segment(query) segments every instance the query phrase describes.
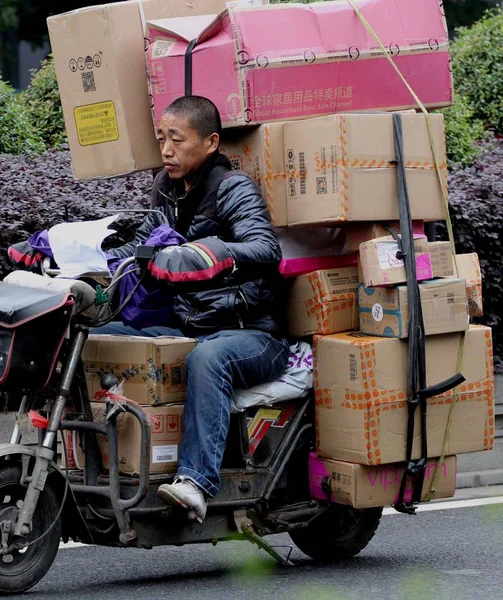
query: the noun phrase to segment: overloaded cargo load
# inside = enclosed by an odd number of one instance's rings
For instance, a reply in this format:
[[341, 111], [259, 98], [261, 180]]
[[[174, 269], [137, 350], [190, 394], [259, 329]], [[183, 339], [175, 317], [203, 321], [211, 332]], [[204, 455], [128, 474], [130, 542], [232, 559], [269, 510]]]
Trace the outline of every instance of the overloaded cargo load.
[[[315, 361], [316, 446], [319, 456], [370, 466], [406, 461], [407, 408], [407, 342], [396, 338], [374, 337], [355, 332], [315, 337], [314, 353]], [[447, 455], [492, 449], [494, 441], [494, 388], [491, 328], [472, 325], [464, 334], [464, 350], [461, 371], [466, 380], [461, 386], [452, 420], [447, 447]], [[462, 334], [453, 333], [426, 337], [426, 368], [427, 386], [433, 386], [457, 373], [457, 363]], [[453, 394], [452, 390], [428, 400], [427, 421], [428, 458], [440, 457]], [[419, 459], [421, 434], [419, 419], [416, 418], [412, 459]]]
[[49, 17], [47, 22], [72, 160], [73, 173], [77, 179], [108, 177], [162, 166], [162, 161], [152, 122], [145, 61], [145, 41], [144, 29], [145, 19], [159, 19], [217, 13], [225, 8], [226, 0], [131, 0], [88, 7]]
[[[310, 492], [313, 497], [325, 501], [330, 494], [331, 501], [361, 509], [391, 505], [395, 504], [398, 500], [400, 486], [406, 466], [405, 462], [371, 466], [320, 458], [313, 452], [310, 456]], [[432, 499], [453, 497], [456, 486], [456, 470], [457, 462], [455, 456], [447, 456], [438, 468], [437, 461], [432, 459], [427, 462], [422, 490], [421, 499], [425, 500], [430, 488], [435, 473], [438, 469], [438, 475]], [[405, 495], [406, 501], [412, 497], [412, 490], [410, 484], [406, 488]], [[326, 491], [327, 484], [329, 488], [329, 495]]]
[[[349, 4], [340, 2], [320, 2], [308, 5], [291, 4], [227, 10], [213, 18], [148, 20], [148, 37], [153, 42], [147, 50], [154, 118], [157, 124], [165, 107], [189, 89], [192, 94], [206, 96], [218, 106], [225, 127], [311, 117], [325, 114], [366, 110], [393, 110], [417, 106], [411, 95], [364, 27]], [[433, 107], [449, 105], [452, 101], [452, 79], [449, 66], [448, 37], [446, 22], [437, 0], [400, 0], [366, 0], [358, 5], [393, 55], [393, 60], [426, 106]], [[192, 69], [186, 69], [187, 53], [191, 56]]]
[[[409, 307], [406, 286], [368, 288], [361, 283], [358, 288], [358, 307], [360, 331], [365, 334], [377, 336], [407, 338], [409, 333]], [[468, 303], [466, 285], [464, 279], [437, 279], [420, 283], [419, 288], [425, 335], [448, 333], [467, 330], [469, 326]]]
[[[185, 360], [188, 354], [196, 345], [196, 339], [161, 337], [154, 338], [105, 335], [91, 335], [85, 344], [82, 356], [90, 398], [99, 400], [101, 388], [100, 379], [105, 374], [115, 375], [124, 384], [123, 395], [141, 405], [155, 405], [180, 402], [185, 399]], [[101, 401], [107, 401], [104, 396]]]

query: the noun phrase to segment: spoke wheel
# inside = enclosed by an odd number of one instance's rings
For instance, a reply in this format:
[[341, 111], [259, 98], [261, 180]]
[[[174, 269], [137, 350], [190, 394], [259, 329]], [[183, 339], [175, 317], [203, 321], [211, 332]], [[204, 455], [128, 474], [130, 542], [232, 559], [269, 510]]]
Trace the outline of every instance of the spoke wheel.
[[[58, 548], [61, 535], [61, 521], [60, 517], [46, 536], [29, 546], [30, 541], [35, 540], [45, 533], [53, 523], [58, 513], [59, 503], [51, 487], [47, 484], [40, 496], [32, 522], [32, 529], [26, 538], [27, 545], [23, 548], [10, 550], [4, 554], [0, 554], [0, 595], [16, 594], [27, 590], [39, 582], [49, 569], [55, 558]], [[20, 484], [21, 472], [18, 467], [5, 467], [0, 470], [0, 522], [15, 519], [23, 504], [26, 488]]]
[[355, 556], [365, 548], [373, 537], [377, 529], [382, 513], [382, 508], [373, 508], [361, 510], [341, 505], [333, 504], [318, 518], [305, 528], [291, 531], [290, 536], [295, 545], [304, 553], [313, 559], [323, 562], [334, 562]]

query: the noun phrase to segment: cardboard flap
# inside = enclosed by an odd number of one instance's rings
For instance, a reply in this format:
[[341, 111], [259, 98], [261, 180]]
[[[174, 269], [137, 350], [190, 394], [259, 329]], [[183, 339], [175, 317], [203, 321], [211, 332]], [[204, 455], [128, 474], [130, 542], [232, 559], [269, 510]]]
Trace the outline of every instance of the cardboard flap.
[[194, 39], [197, 39], [197, 43], [200, 43], [207, 39], [211, 38], [220, 28], [222, 19], [228, 11], [225, 10], [218, 14], [202, 15], [197, 15], [187, 18], [188, 17], [155, 20], [147, 21], [148, 28], [154, 28], [165, 33], [170, 37], [176, 40], [189, 42]]

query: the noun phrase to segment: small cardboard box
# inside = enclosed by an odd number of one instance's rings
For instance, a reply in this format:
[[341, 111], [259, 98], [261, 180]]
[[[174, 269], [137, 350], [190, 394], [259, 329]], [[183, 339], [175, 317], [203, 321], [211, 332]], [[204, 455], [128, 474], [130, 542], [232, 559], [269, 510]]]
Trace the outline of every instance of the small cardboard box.
[[109, 373], [117, 376], [124, 384], [123, 395], [141, 405], [156, 405], [183, 401], [185, 397], [185, 360], [188, 354], [196, 346], [196, 340], [190, 338], [162, 337], [154, 338], [107, 335], [92, 335], [87, 340], [82, 355], [90, 397], [93, 398], [95, 393], [101, 390], [100, 380], [103, 375]]
[[50, 17], [47, 21], [75, 177], [81, 179], [113, 176], [162, 166], [162, 161], [152, 122], [145, 64], [145, 46], [149, 43], [144, 34], [144, 19], [181, 17], [217, 13], [226, 7], [226, 0], [132, 0], [87, 7]]
[[297, 277], [290, 293], [289, 304], [289, 328], [292, 335], [300, 337], [315, 334], [329, 334], [358, 328], [358, 315], [356, 305], [356, 298], [358, 282], [358, 271], [356, 266], [344, 268], [318, 271]]
[[[317, 451], [320, 456], [354, 463], [374, 465], [406, 461], [407, 415], [407, 342], [396, 338], [372, 337], [356, 332], [315, 337], [314, 346], [315, 367], [315, 391]], [[492, 449], [494, 441], [494, 386], [491, 331], [488, 327], [472, 325], [465, 333], [464, 355], [461, 371], [466, 380], [461, 386], [453, 416], [447, 450], [448, 455]], [[426, 357], [427, 385], [431, 386], [453, 376], [456, 372], [461, 336], [460, 332], [426, 337]], [[433, 458], [441, 454], [447, 420], [454, 394], [450, 391], [428, 400], [427, 423], [428, 457]], [[417, 415], [414, 432], [413, 459], [420, 458], [421, 426]]]
[[[366, 288], [360, 283], [358, 290], [358, 305], [360, 328], [361, 332], [370, 335], [401, 338], [407, 338], [409, 333], [409, 313], [407, 291], [407, 286]], [[467, 330], [469, 325], [468, 304], [465, 281], [461, 279], [438, 279], [425, 282], [419, 285], [420, 296], [425, 330], [425, 335], [432, 335]]]
[[452, 277], [454, 274], [454, 270], [451, 246], [449, 241], [441, 241], [437, 242], [429, 242], [428, 247], [432, 267], [433, 277]]
[[[393, 221], [389, 223], [349, 223], [344, 226], [342, 230], [345, 236], [345, 241], [344, 252], [350, 252], [359, 251], [360, 244], [376, 238], [390, 235], [386, 225], [398, 233], [400, 233], [400, 222]], [[412, 221], [413, 230], [413, 234], [419, 236], [424, 236], [424, 223], [421, 221]]]
[[[161, 474], [175, 472], [176, 470], [183, 431], [183, 404], [171, 404], [163, 406], [145, 406], [141, 408], [150, 420], [151, 428], [150, 474]], [[118, 432], [119, 469], [122, 474], [136, 475], [140, 472], [140, 449], [141, 431], [139, 421], [130, 413], [120, 414], [117, 420]], [[108, 439], [102, 435], [98, 435], [98, 443], [102, 456], [104, 469], [109, 469]], [[104, 422], [106, 415], [106, 405], [102, 403], [91, 403], [93, 420], [97, 422]]]
[[252, 177], [260, 188], [263, 196], [267, 203], [270, 211], [273, 225], [280, 227], [287, 225], [285, 180], [283, 141], [283, 123], [272, 123], [249, 129], [225, 130], [222, 136], [220, 150], [229, 157], [234, 169], [242, 170]]
[[[393, 125], [392, 115], [388, 113], [375, 114], [342, 114], [286, 123], [283, 128], [286, 171], [288, 175], [286, 183], [288, 222], [291, 226], [315, 224], [335, 224], [346, 221], [393, 221], [399, 218]], [[405, 169], [412, 217], [415, 220], [445, 219], [441, 189], [436, 172], [424, 115], [407, 113], [401, 115], [403, 131]], [[447, 176], [444, 123], [442, 114], [431, 115], [431, 122], [436, 149], [441, 165], [444, 187]]]
[[[195, 40], [192, 56], [192, 93], [210, 98], [218, 107], [224, 127], [238, 126], [311, 117], [324, 114], [369, 110], [388, 110], [415, 107], [414, 100], [357, 18], [350, 4], [317, 2], [313, 4], [287, 4], [229, 9], [211, 19], [205, 18], [148, 20], [149, 38], [154, 41], [147, 51], [155, 123], [159, 120], [165, 106], [186, 93], [185, 62], [189, 44]], [[394, 59], [426, 107], [452, 104], [452, 78], [449, 69], [448, 35], [445, 20], [438, 6], [438, 0], [400, 0], [376, 0], [365, 6], [365, 16], [398, 55]]]
[[[325, 483], [330, 486], [332, 502], [348, 505], [360, 509], [393, 505], [398, 501], [400, 487], [406, 463], [398, 463], [375, 466], [366, 466], [358, 464], [319, 458], [313, 452], [310, 456], [309, 468], [310, 472], [310, 494], [312, 498], [327, 500], [327, 495], [323, 488]], [[456, 488], [457, 461], [455, 456], [447, 456], [442, 464], [432, 499], [448, 498], [453, 496]], [[437, 467], [438, 460], [434, 459], [427, 462], [421, 500], [425, 500]], [[413, 492], [410, 480], [406, 486], [404, 501], [411, 501]]]
[[[398, 244], [391, 235], [371, 240], [360, 245], [360, 256], [363, 281], [366, 287], [385, 286], [391, 286], [406, 282], [406, 273], [403, 259], [396, 258], [399, 250]], [[418, 237], [413, 240], [416, 258], [416, 276], [418, 281], [432, 279], [432, 269], [428, 249], [428, 242], [426, 237]]]
[[482, 278], [479, 260], [476, 253], [467, 254], [456, 255], [456, 260], [458, 271], [458, 276], [466, 281], [468, 300], [468, 307], [470, 316], [483, 316], [482, 287]]

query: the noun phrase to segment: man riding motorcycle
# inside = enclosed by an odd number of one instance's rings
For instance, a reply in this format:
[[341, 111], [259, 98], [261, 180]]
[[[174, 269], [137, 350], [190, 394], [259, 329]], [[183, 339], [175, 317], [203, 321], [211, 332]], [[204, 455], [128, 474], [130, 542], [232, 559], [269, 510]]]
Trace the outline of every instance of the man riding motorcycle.
[[[189, 511], [188, 516], [201, 522], [206, 515], [206, 496], [213, 496], [218, 492], [220, 481], [219, 472], [228, 433], [231, 401], [234, 387], [250, 387], [276, 378], [285, 370], [290, 350], [281, 323], [282, 303], [279, 298], [281, 287], [277, 274], [280, 250], [267, 207], [255, 183], [244, 173], [231, 171], [230, 161], [218, 151], [222, 121], [215, 105], [204, 97], [181, 97], [167, 108], [159, 124], [157, 134], [165, 167], [156, 177], [152, 193], [152, 207], [161, 210], [167, 217], [169, 225], [188, 240], [184, 245], [168, 247], [155, 253], [148, 269], [159, 281], [177, 284], [170, 323], [138, 330], [117, 322], [95, 329], [93, 333], [148, 336], [174, 335], [198, 337], [199, 343], [186, 360], [187, 395], [184, 416], [184, 433], [177, 476], [173, 484], [160, 485], [159, 496], [167, 503], [180, 505]], [[111, 252], [118, 258], [133, 255], [138, 244], [144, 242], [161, 222], [159, 216], [152, 212], [137, 230], [135, 240]]]

